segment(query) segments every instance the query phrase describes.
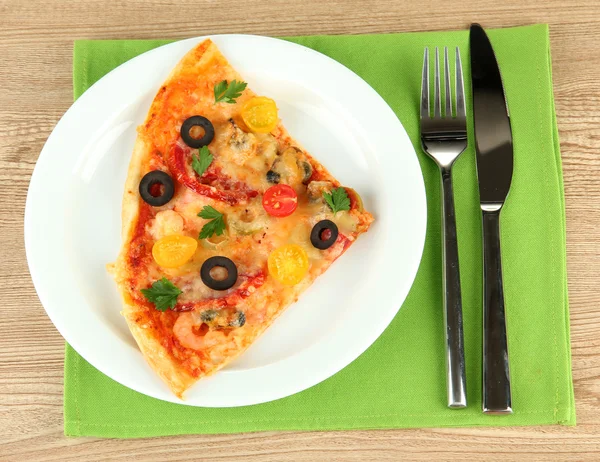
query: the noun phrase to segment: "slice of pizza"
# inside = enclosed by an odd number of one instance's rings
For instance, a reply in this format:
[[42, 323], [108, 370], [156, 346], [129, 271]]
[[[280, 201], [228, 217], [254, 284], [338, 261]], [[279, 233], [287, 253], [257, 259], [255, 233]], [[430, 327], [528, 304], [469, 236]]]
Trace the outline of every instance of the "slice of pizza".
[[140, 126], [125, 185], [122, 215], [122, 248], [116, 263], [108, 265], [124, 300], [123, 314], [147, 362], [178, 396], [201, 378], [212, 374], [240, 355], [274, 320], [368, 228], [373, 220], [355, 191], [342, 185], [289, 135], [278, 118], [276, 103], [267, 97], [255, 95], [210, 40], [205, 40], [185, 55], [157, 93], [144, 124]]

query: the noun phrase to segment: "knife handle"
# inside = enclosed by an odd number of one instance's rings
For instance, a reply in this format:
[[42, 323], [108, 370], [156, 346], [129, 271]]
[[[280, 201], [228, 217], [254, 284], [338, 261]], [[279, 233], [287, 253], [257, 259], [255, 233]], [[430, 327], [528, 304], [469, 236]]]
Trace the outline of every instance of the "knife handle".
[[483, 226], [483, 241], [484, 271], [483, 275], [484, 285], [483, 320], [483, 413], [495, 415], [512, 414], [511, 392], [507, 340], [501, 258], [499, 219], [500, 213], [500, 206], [491, 208], [495, 210], [483, 210], [482, 222]]
[[467, 406], [466, 395], [466, 381], [463, 330], [462, 305], [456, 223], [451, 170], [450, 168], [441, 168], [443, 204], [442, 214], [443, 228], [443, 257], [444, 261], [443, 270], [444, 316], [445, 341], [446, 345], [446, 371], [448, 408], [463, 408]]

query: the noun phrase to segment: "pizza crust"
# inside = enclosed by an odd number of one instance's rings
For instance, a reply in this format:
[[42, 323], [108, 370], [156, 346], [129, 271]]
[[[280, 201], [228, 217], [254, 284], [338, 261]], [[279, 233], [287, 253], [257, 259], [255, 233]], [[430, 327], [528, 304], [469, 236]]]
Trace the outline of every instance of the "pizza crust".
[[257, 338], [265, 332], [285, 310], [277, 309], [273, 315], [258, 327], [253, 328], [251, 333], [246, 335], [243, 339], [243, 343], [234, 354], [230, 355], [218, 364], [214, 364], [211, 369], [206, 370], [197, 377], [192, 376], [173, 359], [168, 351], [152, 333], [151, 330], [142, 327], [143, 322], [137, 322], [138, 310], [133, 306], [125, 303], [125, 308], [122, 313], [145, 359], [151, 367], [180, 399], [184, 399], [183, 393], [199, 380], [214, 374], [242, 355]]
[[139, 186], [142, 176], [142, 160], [148, 156], [150, 150], [148, 145], [144, 140], [141, 134], [137, 136], [131, 160], [129, 165], [122, 204], [122, 239], [123, 243], [130, 241], [135, 222], [136, 223], [139, 210]]
[[136, 320], [138, 318], [137, 309], [133, 306], [126, 304], [122, 313], [126, 320], [131, 332], [137, 343], [144, 357], [153, 370], [160, 376], [177, 397], [182, 398], [185, 391], [198, 380], [189, 374], [174, 361], [165, 347], [148, 330], [143, 328]]
[[138, 186], [141, 180], [144, 161], [150, 153], [150, 145], [145, 141], [143, 136], [139, 134], [136, 140], [127, 175], [122, 203], [122, 238], [123, 246], [120, 254], [116, 262], [108, 267], [108, 271], [113, 275], [122, 294], [123, 300], [123, 309], [121, 313], [125, 318], [131, 332], [147, 362], [177, 396], [181, 398], [184, 391], [190, 387], [197, 379], [189, 374], [174, 361], [168, 351], [152, 333], [152, 331], [142, 327], [143, 321], [141, 317], [140, 309], [127, 302], [128, 297], [125, 286], [126, 273], [123, 266], [127, 251], [127, 244], [131, 239], [139, 213], [139, 195]]
[[128, 296], [125, 286], [126, 272], [123, 265], [128, 248], [127, 244], [131, 239], [139, 213], [139, 195], [138, 186], [141, 180], [144, 161], [150, 153], [151, 146], [140, 133], [136, 140], [127, 175], [122, 204], [122, 237], [123, 245], [121, 253], [115, 264], [107, 266], [109, 271], [115, 279], [121, 291], [123, 299], [123, 309], [121, 313], [125, 318], [129, 328], [145, 359], [150, 366], [179, 398], [183, 398], [183, 393], [198, 380], [181, 367], [172, 357], [168, 351], [153, 334], [151, 330], [143, 327], [144, 320], [142, 310], [127, 302]]
[[[153, 148], [151, 144], [142, 133], [138, 133], [129, 165], [122, 204], [122, 237], [123, 243], [128, 242], [137, 219], [140, 198], [138, 188], [142, 175], [143, 161], [149, 157]], [[153, 100], [144, 124], [138, 128], [138, 132], [153, 119], [153, 115], [161, 111], [161, 95], [163, 91], [169, 84], [173, 77], [183, 72], [188, 68], [201, 65], [202, 58], [208, 59], [217, 52], [213, 42], [207, 39], [185, 55], [171, 72]], [[124, 246], [122, 253], [127, 249]]]
[[[177, 397], [181, 398], [184, 392], [199, 379], [192, 376], [175, 361], [167, 350], [153, 334], [151, 330], [142, 327], [143, 321], [141, 310], [133, 305], [127, 302], [128, 296], [125, 285], [126, 276], [125, 261], [129, 243], [132, 237], [139, 214], [140, 198], [138, 189], [146, 159], [151, 155], [152, 146], [141, 133], [138, 133], [129, 165], [122, 202], [122, 249], [116, 263], [107, 265], [107, 270], [114, 278], [121, 292], [123, 299], [123, 309], [121, 313], [125, 318], [131, 332], [148, 364], [165, 382]], [[172, 76], [180, 72], [192, 51], [178, 63], [171, 73], [163, 86], [167, 85]], [[154, 109], [158, 111], [158, 94], [154, 99], [146, 120], [147, 122]]]

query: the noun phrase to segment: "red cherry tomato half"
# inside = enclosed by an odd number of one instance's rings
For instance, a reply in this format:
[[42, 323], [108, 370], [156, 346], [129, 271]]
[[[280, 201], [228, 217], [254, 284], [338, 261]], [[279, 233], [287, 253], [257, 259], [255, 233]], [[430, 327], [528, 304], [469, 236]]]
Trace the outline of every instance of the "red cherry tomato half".
[[279, 184], [271, 187], [264, 193], [262, 202], [264, 208], [269, 215], [277, 217], [286, 217], [292, 214], [296, 210], [298, 202], [298, 198], [296, 193], [293, 188], [285, 184]]

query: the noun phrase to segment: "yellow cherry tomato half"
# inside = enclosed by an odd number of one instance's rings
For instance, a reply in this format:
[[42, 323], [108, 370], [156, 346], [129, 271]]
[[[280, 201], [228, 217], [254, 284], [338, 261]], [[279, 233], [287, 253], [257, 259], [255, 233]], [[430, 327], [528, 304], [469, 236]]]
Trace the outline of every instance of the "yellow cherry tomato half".
[[276, 127], [278, 120], [278, 113], [275, 101], [266, 97], [254, 97], [242, 105], [241, 114], [244, 121], [250, 130], [261, 133], [269, 133]]
[[268, 257], [268, 266], [269, 274], [282, 284], [289, 285], [294, 285], [300, 282], [306, 275], [308, 271], [309, 265], [308, 257], [306, 251], [298, 245], [294, 244], [288, 244], [273, 250]]
[[159, 266], [166, 268], [176, 268], [181, 266], [190, 260], [196, 251], [198, 243], [196, 239], [190, 237], [177, 234], [173, 234], [164, 237], [155, 242], [152, 249], [152, 255]]

